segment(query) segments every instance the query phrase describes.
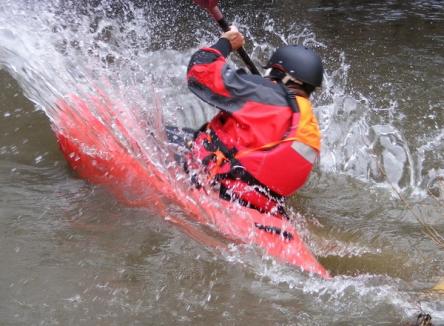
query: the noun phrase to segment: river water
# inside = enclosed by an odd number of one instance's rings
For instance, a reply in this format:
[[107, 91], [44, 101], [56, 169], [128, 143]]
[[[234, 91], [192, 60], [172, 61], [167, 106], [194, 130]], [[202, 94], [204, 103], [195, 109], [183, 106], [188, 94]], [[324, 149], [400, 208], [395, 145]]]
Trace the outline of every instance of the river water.
[[[219, 250], [194, 240], [159, 214], [154, 207], [132, 208], [121, 204], [104, 189], [79, 179], [68, 167], [59, 150], [52, 129], [57, 130], [57, 100], [67, 94], [86, 94], [98, 86], [126, 105], [137, 108], [149, 120], [160, 106], [165, 122], [195, 127], [214, 113], [186, 90], [185, 73], [189, 57], [198, 47], [215, 41], [220, 33], [207, 14], [186, 1], [0, 1], [0, 325], [258, 325], [404, 325], [414, 321], [421, 311], [431, 314], [434, 324], [444, 324], [444, 296], [430, 289], [444, 277], [444, 248], [438, 234], [444, 235], [443, 207], [444, 203], [444, 4], [440, 1], [302, 1], [222, 1], [221, 6], [227, 18], [236, 22], [247, 38], [247, 50], [259, 66], [274, 49], [285, 43], [297, 43], [315, 47], [324, 59], [326, 72], [324, 86], [313, 98], [323, 133], [321, 160], [306, 187], [289, 201], [308, 236], [307, 241], [321, 261], [335, 277], [327, 282], [271, 260], [249, 246], [234, 245], [216, 233], [210, 236], [228, 245], [228, 250]], [[242, 64], [234, 56], [233, 64]]]

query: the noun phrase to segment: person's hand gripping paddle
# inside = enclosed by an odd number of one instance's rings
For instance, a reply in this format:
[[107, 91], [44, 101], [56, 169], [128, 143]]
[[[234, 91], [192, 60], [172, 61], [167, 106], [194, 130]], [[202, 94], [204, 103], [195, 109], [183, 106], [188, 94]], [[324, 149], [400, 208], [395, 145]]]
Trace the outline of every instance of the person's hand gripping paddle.
[[[230, 27], [224, 18], [223, 15], [218, 6], [218, 0], [193, 0], [197, 5], [206, 10], [210, 13], [217, 22], [224, 32], [230, 31]], [[247, 66], [251, 73], [258, 75], [260, 75], [260, 73], [243, 47], [240, 47], [237, 51], [239, 55]]]

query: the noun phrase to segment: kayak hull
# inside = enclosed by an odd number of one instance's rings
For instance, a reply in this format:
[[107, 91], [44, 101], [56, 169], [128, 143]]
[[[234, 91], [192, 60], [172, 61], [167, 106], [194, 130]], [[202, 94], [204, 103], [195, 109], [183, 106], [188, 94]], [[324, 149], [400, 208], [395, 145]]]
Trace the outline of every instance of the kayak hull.
[[[317, 261], [290, 221], [220, 199], [216, 193], [183, 185], [171, 177], [171, 172], [162, 171], [156, 164], [151, 161], [149, 155], [138, 143], [135, 138], [145, 133], [141, 129], [137, 120], [129, 114], [117, 117], [113, 113], [120, 112], [114, 103], [94, 97], [84, 100], [74, 95], [58, 102], [59, 118], [52, 123], [61, 150], [70, 167], [82, 178], [94, 184], [103, 186], [125, 205], [152, 207], [154, 202], [160, 214], [167, 214], [166, 207], [162, 207], [163, 199], [168, 199], [180, 207], [191, 218], [200, 223], [210, 226], [223, 235], [233, 240], [256, 245], [263, 249], [266, 253], [282, 262], [297, 266], [304, 271], [315, 274], [326, 279], [330, 278], [328, 271]], [[125, 139], [126, 145], [108, 128], [110, 122]]]

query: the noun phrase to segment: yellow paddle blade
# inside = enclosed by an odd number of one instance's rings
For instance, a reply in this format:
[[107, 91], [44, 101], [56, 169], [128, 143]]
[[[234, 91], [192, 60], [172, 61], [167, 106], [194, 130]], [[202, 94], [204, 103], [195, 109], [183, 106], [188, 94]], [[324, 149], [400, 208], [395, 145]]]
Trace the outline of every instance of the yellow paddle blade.
[[437, 291], [443, 291], [444, 293], [444, 279], [441, 279], [432, 289], [432, 290]]

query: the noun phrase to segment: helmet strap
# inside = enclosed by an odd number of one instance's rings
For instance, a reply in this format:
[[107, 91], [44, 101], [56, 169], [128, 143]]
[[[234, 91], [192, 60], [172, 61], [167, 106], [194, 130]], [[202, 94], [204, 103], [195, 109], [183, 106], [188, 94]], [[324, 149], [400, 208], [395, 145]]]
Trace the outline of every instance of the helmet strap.
[[279, 82], [278, 80], [279, 87], [280, 85], [282, 89], [285, 93], [285, 97], [286, 95], [287, 102], [293, 113], [297, 113], [299, 112], [299, 108], [296, 100], [295, 99], [295, 94], [294, 94], [286, 87], [282, 81], [281, 79]]
[[300, 81], [296, 79], [289, 74], [279, 69], [273, 68], [274, 67], [267, 69], [265, 72], [265, 77], [268, 78], [279, 80], [285, 85], [286, 85], [290, 82], [292, 82], [299, 85], [303, 85], [303, 82]]
[[296, 84], [301, 85], [304, 83], [294, 78], [290, 75], [287, 72], [282, 80], [282, 82], [286, 85], [290, 82], [292, 82]]

